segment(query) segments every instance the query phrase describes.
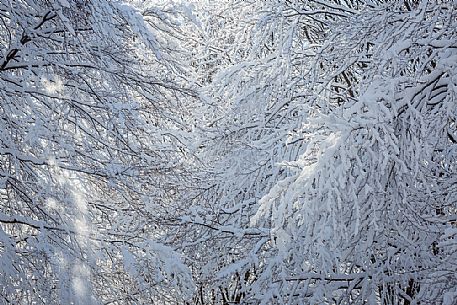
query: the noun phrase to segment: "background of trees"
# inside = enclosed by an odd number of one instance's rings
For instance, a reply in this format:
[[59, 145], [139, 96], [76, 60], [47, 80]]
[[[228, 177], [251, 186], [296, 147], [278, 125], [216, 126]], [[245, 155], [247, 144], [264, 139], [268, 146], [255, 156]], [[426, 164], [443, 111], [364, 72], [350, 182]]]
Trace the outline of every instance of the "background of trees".
[[384, 304], [453, 303], [457, 300], [456, 187], [457, 8], [455, 1], [399, 0], [204, 1], [178, 3], [153, 1], [11, 0], [0, 3], [0, 132], [0, 299], [7, 304], [356, 304]]

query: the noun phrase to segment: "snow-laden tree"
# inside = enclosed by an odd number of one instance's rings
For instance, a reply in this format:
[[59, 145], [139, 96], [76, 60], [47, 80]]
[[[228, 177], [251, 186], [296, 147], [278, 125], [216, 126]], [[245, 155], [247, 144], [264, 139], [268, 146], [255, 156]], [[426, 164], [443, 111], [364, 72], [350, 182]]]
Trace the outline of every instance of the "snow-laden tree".
[[165, 216], [178, 209], [173, 204], [177, 193], [186, 185], [186, 121], [194, 94], [187, 87], [187, 73], [183, 64], [186, 54], [180, 49], [179, 12], [171, 7], [124, 1], [40, 0], [5, 1], [0, 2], [0, 297], [2, 304], [129, 304], [166, 302], [169, 298], [179, 302], [192, 295], [192, 281], [187, 267], [180, 263], [180, 257], [169, 247], [160, 243], [165, 232], [161, 224]]
[[[192, 198], [196, 205], [183, 219], [183, 231], [191, 231], [194, 241], [181, 244], [193, 258], [194, 274], [200, 289], [195, 304], [291, 304], [350, 303], [413, 304], [420, 301], [452, 303], [455, 299], [455, 200], [455, 62], [455, 3], [451, 1], [236, 1], [219, 7], [213, 21], [209, 18], [205, 26], [223, 35], [206, 40], [208, 53], [203, 66], [212, 70], [207, 93], [215, 116], [208, 115], [199, 152], [206, 163], [207, 181]], [[232, 26], [236, 31], [225, 31]]]
[[370, 6], [333, 24], [316, 60], [316, 67], [313, 71], [313, 97], [307, 102], [314, 107], [302, 128], [293, 133], [307, 143], [307, 150], [293, 162], [283, 162], [282, 166], [296, 173], [278, 182], [261, 200], [259, 209], [251, 220], [253, 226], [271, 226], [271, 255], [265, 263], [265, 271], [257, 279], [255, 299], [266, 303], [293, 304], [314, 303], [345, 304], [415, 304], [419, 302], [453, 304], [456, 300], [455, 256], [456, 212], [456, 111], [456, 20], [455, 1], [419, 1], [413, 2], [387, 1], [376, 6]]

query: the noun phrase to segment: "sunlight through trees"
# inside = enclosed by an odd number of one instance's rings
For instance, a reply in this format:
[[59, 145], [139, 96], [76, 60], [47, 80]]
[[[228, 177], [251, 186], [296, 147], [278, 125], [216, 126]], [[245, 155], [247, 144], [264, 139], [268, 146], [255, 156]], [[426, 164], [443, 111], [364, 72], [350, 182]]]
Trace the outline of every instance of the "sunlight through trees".
[[0, 5], [0, 304], [176, 304], [197, 305], [262, 304], [455, 304], [457, 300], [457, 102], [457, 2], [452, 0], [232, 0], [204, 1], [4, 0]]

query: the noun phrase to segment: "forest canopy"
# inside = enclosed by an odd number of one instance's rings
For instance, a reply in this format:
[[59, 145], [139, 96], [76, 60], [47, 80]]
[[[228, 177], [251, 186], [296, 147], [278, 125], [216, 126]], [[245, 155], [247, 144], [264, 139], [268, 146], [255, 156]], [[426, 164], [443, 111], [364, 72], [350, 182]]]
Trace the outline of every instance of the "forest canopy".
[[183, 304], [187, 305], [334, 304], [457, 304], [457, 4], [455, 0], [210, 0], [193, 1], [147, 0], [2, 0], [0, 10], [0, 304]]

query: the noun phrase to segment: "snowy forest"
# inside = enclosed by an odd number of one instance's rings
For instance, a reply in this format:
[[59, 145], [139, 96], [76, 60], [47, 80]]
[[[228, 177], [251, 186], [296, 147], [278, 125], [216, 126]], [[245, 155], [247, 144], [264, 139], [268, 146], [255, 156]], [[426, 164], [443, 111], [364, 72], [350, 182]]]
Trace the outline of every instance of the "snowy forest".
[[0, 304], [91, 305], [153, 304], [203, 305], [402, 304], [457, 304], [457, 0], [0, 0]]

